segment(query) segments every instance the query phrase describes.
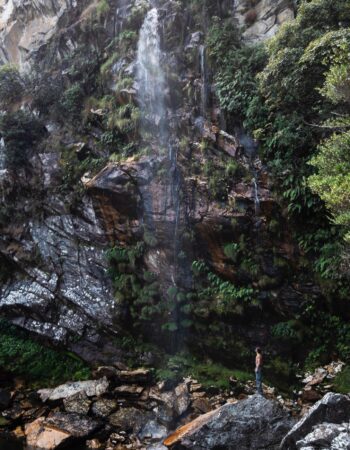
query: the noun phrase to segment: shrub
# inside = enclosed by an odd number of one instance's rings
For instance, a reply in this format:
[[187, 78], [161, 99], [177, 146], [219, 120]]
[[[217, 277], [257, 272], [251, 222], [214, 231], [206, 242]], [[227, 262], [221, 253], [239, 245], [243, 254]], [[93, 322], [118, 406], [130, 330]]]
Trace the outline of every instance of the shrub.
[[23, 167], [27, 164], [30, 153], [39, 140], [45, 135], [46, 131], [41, 120], [29, 112], [23, 110], [13, 113], [7, 113], [0, 117], [0, 131], [4, 139], [6, 147], [6, 162], [9, 168], [15, 169], [13, 168]]
[[77, 119], [80, 117], [83, 107], [84, 93], [79, 83], [75, 83], [67, 89], [63, 94], [61, 101], [61, 104], [65, 113], [69, 115], [72, 119]]
[[335, 378], [334, 381], [334, 385], [335, 391], [341, 393], [345, 394], [349, 394], [350, 392], [350, 366], [346, 366]]
[[6, 64], [0, 67], [0, 104], [2, 108], [8, 108], [12, 104], [20, 100], [24, 92], [24, 83], [18, 70], [16, 66], [10, 64]]

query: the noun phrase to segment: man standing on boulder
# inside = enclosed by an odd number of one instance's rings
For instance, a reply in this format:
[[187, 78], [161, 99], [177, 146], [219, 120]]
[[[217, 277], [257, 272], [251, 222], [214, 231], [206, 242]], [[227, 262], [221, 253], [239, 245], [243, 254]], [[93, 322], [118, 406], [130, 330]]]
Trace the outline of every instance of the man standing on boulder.
[[256, 384], [257, 392], [258, 394], [263, 395], [262, 382], [262, 369], [263, 359], [262, 352], [260, 347], [255, 348], [256, 353], [255, 364]]

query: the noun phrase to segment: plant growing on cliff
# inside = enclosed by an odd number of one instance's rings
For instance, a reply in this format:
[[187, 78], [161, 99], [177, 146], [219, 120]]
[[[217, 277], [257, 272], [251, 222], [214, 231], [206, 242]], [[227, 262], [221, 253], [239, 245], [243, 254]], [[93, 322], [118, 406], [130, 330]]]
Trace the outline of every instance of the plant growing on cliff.
[[34, 149], [37, 143], [45, 136], [46, 132], [43, 122], [34, 115], [27, 111], [21, 111], [4, 113], [0, 118], [0, 131], [5, 143], [5, 154], [7, 166], [12, 169], [23, 168], [28, 164], [28, 160], [31, 153]]
[[87, 379], [90, 375], [90, 370], [78, 357], [42, 345], [37, 341], [33, 340], [28, 333], [12, 325], [2, 318], [0, 321], [0, 367], [3, 367], [18, 375], [23, 376], [28, 380], [39, 384], [56, 385], [61, 382], [72, 380], [82, 380]]
[[107, 14], [110, 10], [110, 6], [108, 2], [108, 0], [99, 0], [96, 7], [96, 12], [99, 19], [100, 19]]
[[348, 59], [350, 41], [344, 40], [336, 55], [332, 59], [333, 63], [327, 74], [325, 84], [321, 91], [324, 96], [330, 100], [338, 111], [336, 117], [326, 122], [325, 129], [334, 130], [333, 134], [321, 143], [318, 154], [312, 158], [310, 162], [316, 169], [317, 173], [309, 177], [308, 183], [312, 190], [318, 194], [325, 202], [327, 207], [333, 214], [335, 223], [344, 227], [346, 244], [350, 245], [350, 132], [350, 81], [350, 66]]
[[17, 67], [13, 65], [9, 64], [5, 64], [0, 67], [0, 105], [2, 109], [10, 109], [13, 104], [20, 101], [24, 93], [25, 88], [25, 84], [23, 79], [21, 76]]
[[84, 93], [80, 83], [77, 82], [65, 90], [61, 99], [61, 105], [64, 112], [70, 116], [73, 120], [77, 120], [80, 118], [83, 107]]
[[198, 292], [198, 298], [204, 300], [208, 299], [210, 303], [209, 309], [218, 314], [218, 315], [235, 314], [241, 314], [243, 310], [244, 304], [253, 302], [255, 295], [254, 288], [242, 286], [238, 287], [228, 281], [223, 280], [217, 275], [209, 270], [205, 263], [202, 261], [194, 261], [192, 264], [192, 269], [197, 276], [204, 276], [205, 284]]

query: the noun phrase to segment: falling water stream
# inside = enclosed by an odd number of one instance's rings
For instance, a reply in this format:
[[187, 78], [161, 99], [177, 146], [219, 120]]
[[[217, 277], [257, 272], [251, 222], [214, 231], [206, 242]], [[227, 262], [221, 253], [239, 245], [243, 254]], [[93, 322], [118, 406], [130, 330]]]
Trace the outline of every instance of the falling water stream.
[[203, 117], [207, 116], [206, 115], [208, 100], [208, 76], [207, 69], [206, 52], [206, 48], [204, 45], [200, 45], [199, 50], [200, 63], [201, 81], [201, 116]]
[[5, 147], [5, 143], [3, 138], [1, 138], [0, 141], [0, 171], [2, 171], [6, 169], [6, 160]]
[[152, 8], [147, 14], [140, 31], [137, 56], [137, 70], [138, 98], [141, 110], [141, 132], [145, 140], [151, 140], [154, 146], [159, 150], [163, 148], [167, 149], [167, 154], [169, 170], [164, 179], [168, 193], [166, 197], [165, 216], [172, 217], [173, 227], [171, 232], [173, 236], [173, 255], [171, 279], [175, 287], [177, 283], [177, 258], [179, 250], [179, 241], [178, 234], [180, 211], [179, 191], [180, 185], [180, 179], [177, 164], [177, 150], [176, 139], [171, 135], [166, 104], [166, 97], [167, 85], [163, 67], [164, 56], [161, 49], [160, 25], [159, 16], [157, 8]]
[[166, 115], [165, 100], [165, 86], [166, 88], [165, 78], [161, 63], [162, 59], [162, 54], [160, 46], [159, 23], [159, 17], [157, 8], [153, 8], [147, 14], [141, 29], [139, 38], [137, 56], [137, 69], [138, 97], [141, 109], [142, 122], [143, 132], [151, 130], [157, 134], [160, 139], [160, 144], [164, 144], [167, 134], [165, 124]]
[[254, 197], [255, 215], [258, 216], [259, 216], [260, 212], [260, 204], [259, 193], [259, 189], [257, 180], [257, 176], [255, 176], [252, 181], [253, 182], [254, 190]]

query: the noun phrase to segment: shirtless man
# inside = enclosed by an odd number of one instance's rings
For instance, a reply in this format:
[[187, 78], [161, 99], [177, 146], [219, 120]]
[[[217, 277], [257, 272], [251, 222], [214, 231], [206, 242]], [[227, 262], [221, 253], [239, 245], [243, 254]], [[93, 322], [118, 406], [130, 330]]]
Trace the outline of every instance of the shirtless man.
[[262, 369], [263, 359], [262, 352], [260, 347], [257, 347], [255, 351], [256, 351], [255, 365], [256, 383], [257, 393], [261, 395], [263, 395], [262, 382]]

